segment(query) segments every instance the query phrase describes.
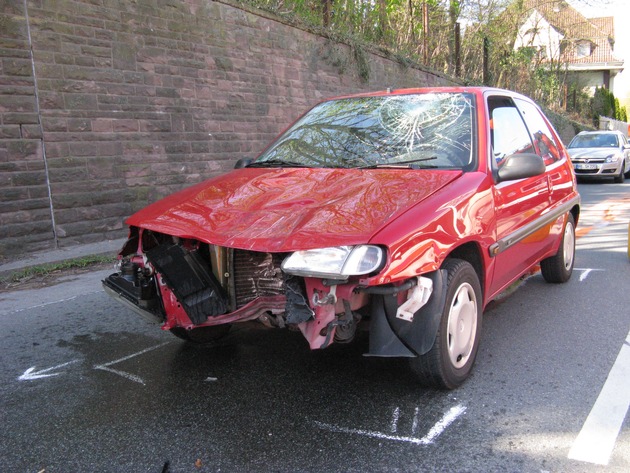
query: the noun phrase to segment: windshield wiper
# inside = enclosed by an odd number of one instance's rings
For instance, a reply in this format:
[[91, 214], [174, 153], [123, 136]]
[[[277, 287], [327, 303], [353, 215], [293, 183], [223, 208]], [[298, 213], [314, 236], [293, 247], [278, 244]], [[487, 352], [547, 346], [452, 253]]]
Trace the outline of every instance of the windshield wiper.
[[255, 161], [246, 166], [248, 168], [265, 168], [282, 167], [286, 167], [307, 168], [311, 166], [305, 164], [288, 161], [277, 159], [261, 161]]
[[[410, 160], [388, 163], [380, 163], [363, 166], [358, 167], [357, 169], [365, 169], [388, 168], [416, 168], [412, 165], [419, 163], [437, 159], [437, 156], [427, 157]], [[428, 164], [426, 164], [421, 167], [426, 168], [435, 168], [439, 166]]]

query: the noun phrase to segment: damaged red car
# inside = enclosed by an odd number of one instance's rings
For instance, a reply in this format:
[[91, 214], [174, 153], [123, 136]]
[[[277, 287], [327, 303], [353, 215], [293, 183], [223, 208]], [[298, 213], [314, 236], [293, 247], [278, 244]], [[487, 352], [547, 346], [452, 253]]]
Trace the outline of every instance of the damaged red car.
[[129, 218], [130, 234], [119, 255], [119, 271], [102, 281], [108, 293], [177, 336], [193, 342], [210, 342], [226, 334], [232, 324], [255, 320], [272, 327], [300, 329], [311, 349], [323, 349], [336, 342], [350, 342], [361, 324], [369, 329], [369, 356], [409, 357], [410, 367], [424, 385], [453, 389], [470, 375], [478, 349], [484, 308], [513, 282], [539, 265], [544, 279], [552, 283], [566, 282], [572, 274], [580, 200], [573, 169], [563, 144], [543, 113], [530, 99], [509, 91], [489, 88], [451, 87], [385, 91], [326, 100], [307, 112], [255, 159], [240, 159], [233, 171], [176, 193], [141, 210]]

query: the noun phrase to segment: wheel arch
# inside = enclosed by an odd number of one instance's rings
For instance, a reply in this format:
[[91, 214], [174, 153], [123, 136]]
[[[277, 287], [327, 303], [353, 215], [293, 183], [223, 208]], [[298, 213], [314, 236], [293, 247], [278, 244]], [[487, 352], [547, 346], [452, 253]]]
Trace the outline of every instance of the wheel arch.
[[447, 256], [444, 261], [448, 259], [455, 258], [466, 261], [472, 266], [476, 273], [481, 286], [482, 295], [485, 295], [485, 282], [486, 270], [480, 245], [474, 241], [469, 241], [458, 246], [451, 251]]
[[370, 328], [370, 356], [403, 356], [410, 357], [421, 356], [431, 350], [435, 340], [445, 303], [447, 287], [448, 272], [445, 268], [447, 262], [453, 260], [461, 260], [470, 264], [477, 277], [481, 292], [481, 299], [485, 299], [484, 288], [485, 284], [485, 268], [481, 246], [477, 241], [468, 241], [452, 249], [441, 262], [441, 268], [422, 275], [432, 280], [433, 290], [431, 297], [426, 305], [420, 308], [414, 317], [412, 322], [402, 320], [396, 317], [398, 303], [396, 295], [374, 295], [372, 301], [372, 322]]
[[574, 221], [575, 226], [577, 227], [578, 222], [580, 213], [580, 209], [579, 205], [575, 205], [570, 211], [571, 214], [573, 215]]

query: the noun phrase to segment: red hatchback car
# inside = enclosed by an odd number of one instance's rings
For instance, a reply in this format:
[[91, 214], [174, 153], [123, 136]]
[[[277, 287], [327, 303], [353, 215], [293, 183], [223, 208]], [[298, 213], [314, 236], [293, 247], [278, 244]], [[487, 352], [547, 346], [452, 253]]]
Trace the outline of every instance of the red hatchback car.
[[193, 186], [146, 207], [129, 218], [130, 235], [119, 256], [119, 271], [102, 281], [107, 292], [179, 337], [197, 343], [211, 342], [226, 334], [232, 324], [255, 320], [272, 327], [300, 329], [311, 349], [326, 348], [334, 342], [350, 342], [360, 324], [369, 324], [369, 356], [406, 357], [423, 384], [452, 390], [469, 376], [477, 354], [484, 307], [513, 282], [540, 264], [543, 277], [551, 283], [566, 282], [572, 274], [580, 200], [572, 167], [565, 148], [543, 113], [530, 99], [509, 91], [489, 88], [459, 87], [394, 90], [337, 98], [320, 103], [295, 122], [255, 159], [239, 160], [234, 171]]

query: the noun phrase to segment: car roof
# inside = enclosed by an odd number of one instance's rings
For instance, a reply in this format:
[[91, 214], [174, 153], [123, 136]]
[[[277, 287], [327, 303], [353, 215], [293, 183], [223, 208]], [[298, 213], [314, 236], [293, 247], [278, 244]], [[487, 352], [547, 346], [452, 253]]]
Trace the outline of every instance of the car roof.
[[330, 97], [322, 100], [324, 102], [328, 101], [351, 98], [376, 97], [430, 93], [469, 93], [479, 95], [487, 93], [493, 93], [526, 99], [533, 102], [532, 99], [519, 93], [505, 89], [482, 86], [439, 86], [435, 87], [405, 88], [388, 88], [384, 90], [362, 93]]

